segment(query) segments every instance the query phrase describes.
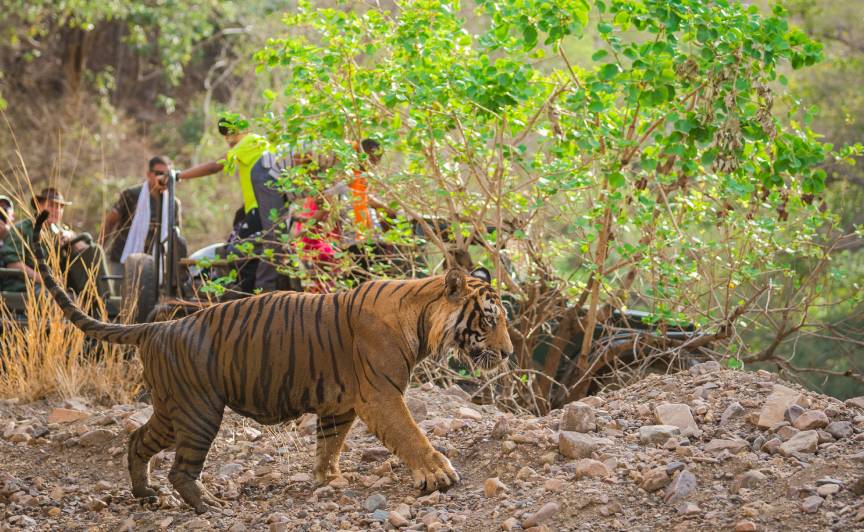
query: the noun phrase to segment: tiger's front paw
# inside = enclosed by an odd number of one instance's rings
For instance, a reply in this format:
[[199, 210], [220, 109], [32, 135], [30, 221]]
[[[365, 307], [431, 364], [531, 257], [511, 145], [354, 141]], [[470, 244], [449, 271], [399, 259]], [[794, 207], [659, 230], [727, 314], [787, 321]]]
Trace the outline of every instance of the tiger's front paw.
[[454, 469], [448, 458], [439, 452], [435, 451], [425, 460], [422, 468], [413, 470], [413, 474], [414, 486], [425, 492], [431, 492], [437, 490], [445, 490], [460, 480], [459, 476]]

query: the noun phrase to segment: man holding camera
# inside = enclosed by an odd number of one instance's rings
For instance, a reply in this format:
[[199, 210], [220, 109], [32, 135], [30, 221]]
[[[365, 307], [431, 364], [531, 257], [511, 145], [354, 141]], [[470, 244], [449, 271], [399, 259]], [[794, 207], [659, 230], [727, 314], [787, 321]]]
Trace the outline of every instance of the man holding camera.
[[[53, 237], [51, 243], [57, 246], [60, 257], [60, 263], [66, 276], [66, 284], [79, 295], [83, 292], [92, 277], [95, 283], [97, 295], [103, 298], [108, 297], [109, 291], [106, 276], [104, 254], [102, 248], [92, 241], [92, 237], [87, 233], [77, 234], [62, 222], [65, 207], [70, 204], [56, 188], [48, 187], [36, 195], [33, 205], [35, 215], [47, 210], [48, 216], [47, 223]], [[26, 219], [16, 224], [13, 230], [9, 231], [0, 250], [0, 262], [8, 268], [21, 270], [37, 285], [41, 285], [41, 278], [35, 268], [34, 258], [29, 248], [33, 233], [34, 223], [32, 219]], [[3, 290], [23, 292], [27, 289], [25, 283], [19, 279], [7, 283]], [[45, 244], [41, 244], [49, 256]]]
[[[123, 275], [123, 265], [130, 254], [137, 253], [151, 253], [155, 244], [156, 232], [158, 227], [162, 226], [161, 241], [167, 237], [167, 209], [162, 208], [167, 200], [166, 190], [168, 174], [171, 170], [171, 163], [166, 157], [156, 156], [149, 160], [146, 178], [143, 183], [123, 190], [113, 208], [106, 214], [103, 226], [104, 238], [112, 240], [108, 255], [110, 272], [115, 275]], [[186, 257], [186, 242], [178, 236], [175, 241], [177, 248], [177, 256]], [[180, 201], [175, 197], [175, 227], [180, 228]]]

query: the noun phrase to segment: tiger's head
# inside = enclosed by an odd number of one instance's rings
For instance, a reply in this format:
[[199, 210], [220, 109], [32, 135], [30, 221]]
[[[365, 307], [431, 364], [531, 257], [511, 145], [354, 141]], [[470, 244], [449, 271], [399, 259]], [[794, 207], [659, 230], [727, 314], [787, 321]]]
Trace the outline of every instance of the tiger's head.
[[513, 347], [507, 328], [507, 315], [500, 298], [491, 285], [491, 274], [484, 268], [478, 268], [469, 273], [459, 269], [451, 269], [446, 273], [444, 285], [445, 295], [451, 309], [449, 326], [452, 333], [452, 342], [457, 349], [470, 358], [472, 362], [482, 370], [494, 368], [512, 355]]

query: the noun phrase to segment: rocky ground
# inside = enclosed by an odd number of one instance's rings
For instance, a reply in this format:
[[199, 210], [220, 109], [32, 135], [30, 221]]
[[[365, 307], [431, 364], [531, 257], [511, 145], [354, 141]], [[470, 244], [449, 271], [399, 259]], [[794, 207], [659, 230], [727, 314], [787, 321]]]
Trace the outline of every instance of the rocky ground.
[[[490, 406], [473, 405], [460, 389], [443, 390], [429, 385], [409, 391], [411, 410], [436, 447], [448, 454], [463, 480], [451, 491], [422, 496], [410, 486], [410, 473], [359, 424], [353, 429], [341, 462], [346, 479], [320, 488], [311, 480], [314, 418], [278, 427], [264, 427], [229, 412], [205, 466], [204, 483], [230, 504], [225, 509], [197, 516], [168, 493], [155, 505], [143, 506], [131, 498], [125, 463], [126, 435], [150, 415], [146, 404], [95, 407], [78, 400], [24, 405], [8, 399], [0, 404], [0, 529], [79, 530], [309, 530], [397, 528], [422, 530], [864, 530], [864, 398], [843, 402], [779, 382], [773, 374], [724, 371], [711, 362], [679, 374], [653, 377], [625, 389], [584, 400], [540, 418], [502, 414]], [[157, 455], [153, 465], [154, 479], [164, 487], [173, 452]]]

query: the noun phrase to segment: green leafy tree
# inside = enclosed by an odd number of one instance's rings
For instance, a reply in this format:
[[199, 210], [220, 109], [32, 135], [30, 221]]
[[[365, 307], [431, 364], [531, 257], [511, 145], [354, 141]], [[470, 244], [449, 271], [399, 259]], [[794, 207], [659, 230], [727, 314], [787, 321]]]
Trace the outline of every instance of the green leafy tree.
[[[275, 143], [312, 143], [341, 154], [346, 163], [330, 172], [325, 183], [354, 162], [345, 141], [371, 136], [382, 139], [392, 157], [373, 185], [407, 217], [415, 220], [447, 263], [478, 262], [494, 267], [503, 286], [518, 302], [512, 330], [519, 351], [517, 377], [526, 375], [544, 323], [558, 323], [541, 378], [531, 372], [527, 386], [547, 407], [586, 394], [601, 369], [647, 367], [653, 359], [632, 357], [639, 349], [660, 358], [691, 349], [725, 344], [734, 361], [752, 356], [740, 334], [757, 307], [770, 314], [777, 300], [790, 304], [793, 318], [807, 320], [793, 297], [807, 291], [815, 296], [827, 281], [819, 268], [800, 268], [802, 259], [823, 262], [835, 217], [824, 206], [826, 172], [820, 167], [852, 153], [835, 154], [806, 124], [795, 121], [794, 105], [777, 117], [772, 104], [787, 82], [779, 67], [805, 68], [822, 60], [822, 46], [790, 24], [781, 6], [764, 16], [756, 7], [733, 2], [624, 0], [548, 2], [537, 0], [480, 2], [472, 9], [485, 26], [467, 31], [465, 9], [459, 2], [401, 1], [391, 10], [316, 9], [305, 3], [284, 19], [292, 35], [272, 41], [255, 56], [261, 68], [287, 71], [285, 86], [267, 93], [272, 109], [258, 120]], [[615, 309], [642, 308], [661, 331], [685, 322], [695, 322], [702, 334], [681, 343], [661, 334], [632, 335], [614, 343], [593, 335], [597, 326], [611, 327]], [[590, 27], [602, 40], [588, 68], [576, 67], [566, 51]], [[294, 174], [283, 185], [295, 192], [324, 186]], [[571, 353], [560, 336], [584, 332], [581, 344]], [[451, 242], [426, 222], [431, 218], [447, 220]], [[507, 393], [524, 394], [516, 378]]]

